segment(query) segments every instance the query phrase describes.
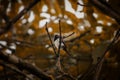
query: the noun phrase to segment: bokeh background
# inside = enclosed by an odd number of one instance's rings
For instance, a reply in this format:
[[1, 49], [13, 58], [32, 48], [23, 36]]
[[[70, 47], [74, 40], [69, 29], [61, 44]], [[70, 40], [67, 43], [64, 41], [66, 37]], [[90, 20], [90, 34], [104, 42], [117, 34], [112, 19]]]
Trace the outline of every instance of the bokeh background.
[[[77, 60], [73, 59], [68, 56], [65, 52], [61, 50], [61, 61], [63, 70], [71, 75], [75, 77], [77, 77], [86, 72], [88, 68], [96, 63], [97, 63], [97, 59], [102, 55], [107, 47], [110, 43], [114, 36], [116, 30], [120, 27], [118, 23], [112, 18], [108, 16], [95, 7], [89, 0], [41, 0], [41, 1], [37, 3], [34, 7], [19, 19], [7, 33], [0, 35], [0, 49], [5, 52], [9, 54], [13, 54], [23, 59], [28, 61], [33, 64], [37, 66], [47, 73], [57, 78], [60, 74], [55, 67], [56, 61], [54, 53], [52, 49], [51, 44], [45, 28], [46, 21], [48, 24], [48, 30], [50, 34], [52, 39], [55, 33], [59, 33], [59, 20], [61, 21], [60, 25], [62, 30], [62, 35], [67, 35], [73, 32], [75, 33], [67, 39], [65, 43], [66, 43], [68, 51], [74, 56], [80, 58]], [[119, 48], [119, 42], [113, 46], [113, 48], [106, 54], [108, 55], [105, 56], [106, 62], [103, 66], [102, 70], [101, 75], [106, 80], [119, 80], [120, 66], [119, 59], [120, 53]], [[0, 0], [0, 28], [2, 29], [4, 25], [8, 24], [7, 23], [4, 19], [6, 17], [10, 20], [13, 18], [28, 5], [34, 0]], [[108, 4], [110, 4], [112, 7], [116, 12], [120, 13], [119, 9], [120, 5], [120, 4], [119, 0], [106, 0]], [[16, 79], [19, 77], [13, 76], [9, 76], [12, 78]], [[2, 73], [3, 71], [3, 67], [1, 65], [0, 69]], [[1, 72], [0, 74], [0, 79], [4, 76]], [[84, 5], [85, 6], [78, 5], [77, 2]], [[8, 16], [4, 16], [4, 14], [6, 15]], [[5, 46], [7, 47], [2, 47]], [[8, 71], [9, 73], [9, 68]]]

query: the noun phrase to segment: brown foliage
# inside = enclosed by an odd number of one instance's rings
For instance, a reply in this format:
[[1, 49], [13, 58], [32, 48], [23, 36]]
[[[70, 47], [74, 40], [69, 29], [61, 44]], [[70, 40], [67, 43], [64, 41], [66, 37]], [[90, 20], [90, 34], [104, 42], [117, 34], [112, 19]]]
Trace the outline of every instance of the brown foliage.
[[[37, 2], [34, 6], [29, 7], [30, 3], [35, 0], [30, 1], [24, 0], [4, 0], [6, 1], [2, 0], [0, 2], [0, 52], [3, 52], [7, 54], [13, 54], [20, 58], [21, 58], [29, 63], [33, 64], [39, 67], [44, 72], [48, 75], [52, 75], [55, 79], [60, 79], [64, 78], [67, 80], [76, 78], [85, 73], [89, 68], [89, 66], [93, 65], [98, 62], [97, 59], [103, 54], [106, 49], [108, 44], [110, 44], [111, 40], [114, 36], [114, 32], [119, 28], [120, 21], [120, 17], [117, 17], [120, 12], [119, 9], [119, 0], [114, 1], [110, 0], [107, 2], [111, 7], [107, 6], [104, 11], [104, 5], [106, 5], [103, 1], [100, 7], [100, 5], [96, 5], [95, 2], [97, 3], [97, 0], [82, 0], [82, 4], [86, 4], [82, 6], [78, 5], [77, 4], [78, 0], [41, 0]], [[59, 20], [61, 20], [60, 24], [61, 26], [61, 35], [68, 35], [73, 32], [75, 32], [75, 34], [74, 34], [67, 39], [66, 40], [65, 44], [67, 45], [67, 48], [71, 54], [75, 57], [77, 57], [77, 59], [73, 59], [68, 56], [64, 51], [60, 50], [61, 62], [61, 66], [65, 74], [62, 73], [58, 71], [55, 64], [56, 64], [56, 58], [46, 31], [45, 28], [46, 21], [47, 23], [48, 31], [50, 34], [52, 40], [55, 33], [59, 33]], [[106, 78], [112, 75], [108, 75], [107, 71], [109, 71], [109, 69], [119, 69], [120, 65], [119, 60], [119, 45], [116, 43], [113, 48], [111, 48], [105, 58], [105, 64], [103, 64], [103, 68], [100, 75], [104, 79], [109, 80]], [[114, 71], [116, 72], [110, 80], [113, 80], [113, 79], [115, 75], [115, 80], [119, 80], [119, 75], [120, 71]], [[7, 72], [5, 75], [8, 75], [8, 77], [12, 80], [17, 77], [16, 76], [10, 77], [9, 77], [10, 73], [13, 74], [9, 68]], [[4, 73], [4, 66], [0, 64], [0, 70], [2, 73], [0, 74], [0, 78], [2, 78]], [[22, 10], [23, 9], [26, 8], [23, 12], [21, 16], [19, 14], [21, 9]], [[23, 76], [17, 75], [17, 73], [14, 74], [16, 74], [18, 78], [20, 77], [20, 79], [24, 78]], [[29, 73], [25, 71], [26, 74], [30, 74]], [[88, 77], [92, 78], [90, 74]], [[0, 57], [0, 59], [2, 62], [3, 60]], [[108, 11], [106, 10], [110, 11], [112, 12], [106, 12]], [[69, 9], [65, 8], [69, 7]], [[99, 0], [98, 3], [100, 2]], [[64, 2], [69, 2], [67, 3]], [[17, 15], [18, 17], [15, 16]]]

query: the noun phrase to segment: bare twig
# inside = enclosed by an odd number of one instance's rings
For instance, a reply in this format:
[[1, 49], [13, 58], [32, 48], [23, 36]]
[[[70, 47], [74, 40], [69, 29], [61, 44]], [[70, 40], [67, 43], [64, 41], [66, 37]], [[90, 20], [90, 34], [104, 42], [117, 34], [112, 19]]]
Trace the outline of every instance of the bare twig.
[[63, 36], [63, 38], [67, 38], [73, 35], [75, 32], [72, 32], [72, 33], [66, 36]]
[[19, 74], [23, 76], [24, 76], [30, 80], [34, 80], [26, 74], [21, 71], [15, 67], [8, 64], [4, 62], [0, 62], [0, 65], [4, 66], [4, 68], [6, 68], [10, 69]]
[[106, 2], [105, 1], [105, 0], [104, 1], [103, 3], [103, 0], [90, 0], [90, 1], [94, 6], [95, 4], [95, 7], [102, 11], [102, 12], [107, 14], [109, 16], [113, 18], [120, 24], [120, 17], [118, 13], [119, 12], [117, 12]]
[[115, 36], [114, 37], [111, 43], [106, 50], [98, 62], [97, 67], [96, 65], [97, 70], [96, 68], [96, 73], [95, 80], [98, 80], [100, 72], [101, 72], [101, 70], [104, 60], [104, 58], [106, 54], [116, 42], [117, 41], [119, 40], [120, 34], [120, 29], [118, 29]]
[[62, 38], [61, 32], [61, 28], [60, 19], [59, 21], [59, 31], [60, 37], [59, 42], [58, 53], [59, 57], [60, 55], [60, 51]]
[[111, 48], [118, 39], [119, 39], [120, 35], [120, 29], [117, 30], [119, 31], [117, 31], [115, 36], [110, 44], [109, 44], [107, 48], [101, 57], [98, 61], [92, 68], [88, 70], [88, 72], [84, 74], [82, 79], [80, 80], [83, 80], [92, 72], [96, 69], [97, 71], [96, 70], [97, 75], [94, 77], [97, 77], [93, 79], [95, 79], [98, 78], [101, 70], [100, 68], [101, 68], [104, 61], [105, 56], [106, 54]]
[[[93, 78], [97, 80], [99, 77], [99, 76], [103, 62], [104, 62], [104, 57], [105, 55], [111, 48], [118, 39], [120, 35], [120, 28], [118, 31], [118, 35], [117, 33], [116, 35], [112, 41], [109, 45], [100, 59], [95, 66], [94, 66], [89, 70], [88, 71], [88, 72], [84, 74], [81, 80], [84, 80], [93, 70], [94, 72], [94, 69], [98, 70], [96, 71], [97, 75], [95, 77], [97, 78]], [[120, 25], [120, 17], [118, 13], [109, 5], [106, 3], [105, 4], [102, 2], [98, 0], [90, 0], [92, 4], [93, 4], [104, 13], [105, 13], [116, 20]]]
[[89, 30], [87, 31], [86, 31], [79, 36], [76, 37], [70, 40], [72, 42], [78, 39], [80, 39], [85, 36], [92, 31]]
[[98, 80], [99, 78], [102, 67], [104, 60], [104, 58], [98, 65], [98, 66], [95, 71], [97, 71], [95, 73], [94, 80]]
[[46, 30], [50, 41], [54, 52], [56, 56], [58, 56], [57, 51], [56, 53], [55, 47], [53, 43], [50, 35], [48, 30], [47, 23], [46, 21]]
[[26, 13], [35, 5], [40, 1], [42, 0], [33, 0], [32, 4], [31, 2], [30, 4], [31, 5], [29, 5], [25, 8], [18, 14], [10, 21], [3, 27], [6, 28], [2, 31], [0, 31], [0, 35], [1, 35], [9, 31], [12, 27], [14, 23], [15, 23]]
[[61, 45], [62, 37], [61, 32], [61, 28], [60, 19], [59, 22], [59, 32], [60, 36], [59, 39], [60, 37], [59, 41], [59, 45], [57, 55], [58, 53], [57, 61], [56, 65], [59, 71], [62, 72], [63, 72], [61, 65], [60, 52]]
[[4, 48], [8, 49], [13, 52], [15, 52], [15, 50], [10, 48], [11, 47], [6, 46], [8, 45], [5, 46], [1, 44], [0, 45], [3, 49]]
[[32, 74], [35, 75], [43, 80], [52, 80], [52, 78], [42, 71], [42, 70], [35, 66], [21, 59], [14, 55], [10, 55], [2, 52], [0, 50], [0, 59], [6, 62], [13, 64], [19, 68], [26, 70]]
[[9, 18], [6, 13], [2, 13], [4, 14], [2, 15], [4, 20], [5, 20], [6, 23], [9, 22]]
[[78, 5], [88, 7], [88, 4], [82, 4], [78, 2], [77, 3]]

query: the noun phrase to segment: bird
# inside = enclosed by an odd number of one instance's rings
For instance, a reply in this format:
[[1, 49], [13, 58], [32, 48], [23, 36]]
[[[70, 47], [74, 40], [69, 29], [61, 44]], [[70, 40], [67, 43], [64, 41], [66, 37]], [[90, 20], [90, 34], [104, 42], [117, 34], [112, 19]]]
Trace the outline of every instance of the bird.
[[[73, 56], [69, 53], [69, 51], [67, 50], [67, 46], [65, 44], [64, 40], [63, 40], [63, 37], [58, 34], [56, 34], [54, 35], [54, 44], [56, 48], [59, 49], [59, 47], [61, 43], [61, 46], [60, 49], [64, 50], [69, 56]], [[60, 39], [61, 39], [61, 42], [60, 42]], [[60, 38], [61, 37], [61, 38]]]

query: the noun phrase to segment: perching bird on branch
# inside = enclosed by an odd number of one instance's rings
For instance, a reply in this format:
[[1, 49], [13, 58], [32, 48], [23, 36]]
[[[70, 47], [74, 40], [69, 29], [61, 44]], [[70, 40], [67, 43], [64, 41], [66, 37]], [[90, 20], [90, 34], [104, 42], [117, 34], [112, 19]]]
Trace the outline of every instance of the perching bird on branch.
[[65, 45], [64, 38], [66, 38], [74, 34], [74, 32], [68, 36], [61, 36], [61, 43], [60, 40], [60, 35], [59, 34], [55, 34], [54, 37], [54, 44], [57, 49], [59, 49], [59, 45], [61, 44], [61, 45], [60, 49], [64, 50], [70, 57], [71, 55], [67, 49], [67, 46]]

